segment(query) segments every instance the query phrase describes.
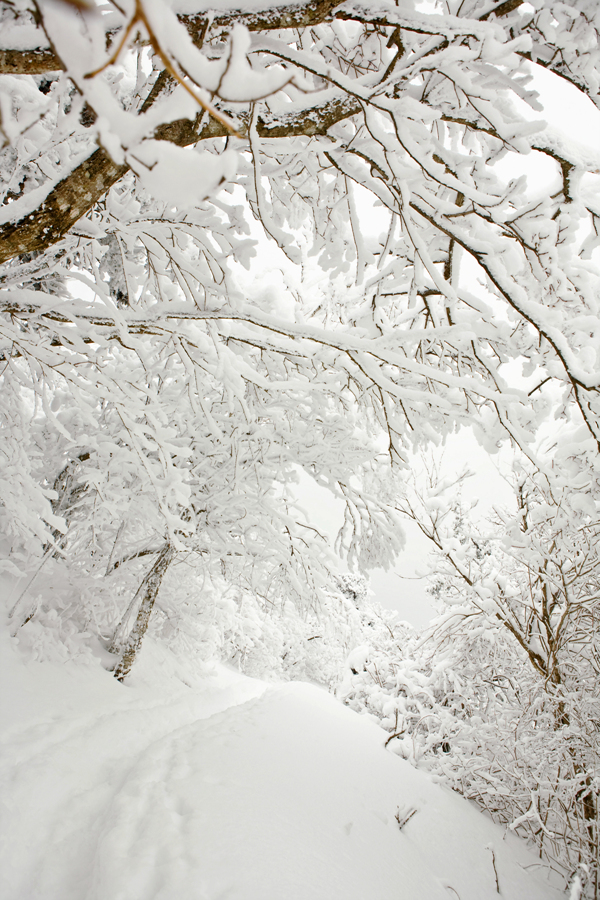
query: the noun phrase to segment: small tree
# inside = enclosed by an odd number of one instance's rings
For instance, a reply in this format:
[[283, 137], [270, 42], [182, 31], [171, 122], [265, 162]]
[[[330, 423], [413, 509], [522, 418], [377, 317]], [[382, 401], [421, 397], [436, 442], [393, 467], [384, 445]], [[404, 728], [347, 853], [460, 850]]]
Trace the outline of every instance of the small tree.
[[402, 508], [436, 547], [432, 591], [440, 605], [440, 614], [421, 638], [368, 653], [364, 665], [346, 682], [341, 695], [355, 708], [365, 707], [376, 714], [390, 733], [389, 746], [419, 765], [427, 767], [484, 807], [497, 819], [537, 843], [543, 857], [575, 872], [580, 863], [590, 874], [586, 896], [598, 895], [598, 783], [600, 700], [600, 657], [598, 644], [600, 605], [600, 561], [597, 551], [599, 525], [591, 499], [530, 468], [519, 468], [515, 478], [516, 510], [499, 513], [496, 522], [477, 525], [448, 486], [433, 481], [426, 492], [407, 498]]

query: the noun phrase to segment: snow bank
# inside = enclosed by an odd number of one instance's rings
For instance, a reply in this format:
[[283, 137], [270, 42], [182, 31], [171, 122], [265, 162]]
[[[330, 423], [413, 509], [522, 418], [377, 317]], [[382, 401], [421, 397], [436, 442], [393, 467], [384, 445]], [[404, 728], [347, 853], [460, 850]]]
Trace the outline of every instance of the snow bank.
[[0, 858], [0, 891], [4, 900], [306, 900], [497, 900], [499, 894], [511, 900], [551, 900], [562, 895], [542, 878], [537, 861], [513, 835], [506, 835], [463, 799], [438, 786], [383, 748], [385, 735], [375, 725], [346, 708], [321, 689], [301, 683], [272, 688], [219, 667], [209, 674], [182, 664], [148, 642], [131, 683], [121, 687], [102, 669], [24, 662], [15, 646], [2, 646], [2, 673], [13, 684], [2, 716], [10, 725], [4, 736], [1, 790], [5, 805], [3, 831], [6, 837]]

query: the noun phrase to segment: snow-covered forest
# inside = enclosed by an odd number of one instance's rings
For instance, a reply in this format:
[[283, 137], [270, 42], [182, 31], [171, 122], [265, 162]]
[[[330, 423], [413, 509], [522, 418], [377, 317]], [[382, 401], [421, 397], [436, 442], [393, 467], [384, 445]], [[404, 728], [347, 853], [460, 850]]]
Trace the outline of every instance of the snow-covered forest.
[[[414, 898], [598, 900], [600, 893], [600, 5], [597, 0], [71, 0], [0, 0], [0, 560], [7, 731], [3, 785], [11, 840], [0, 868], [9, 900], [294, 899]], [[392, 567], [415, 529], [431, 547], [428, 584], [437, 617], [417, 630], [372, 598], [368, 572]], [[511, 496], [489, 497], [485, 516], [462, 493], [477, 453], [447, 478], [436, 462], [447, 438], [468, 433], [502, 468]], [[338, 535], [331, 542], [318, 506], [344, 509]], [[319, 819], [331, 830], [310, 844]], [[313, 784], [319, 803], [303, 806]]]

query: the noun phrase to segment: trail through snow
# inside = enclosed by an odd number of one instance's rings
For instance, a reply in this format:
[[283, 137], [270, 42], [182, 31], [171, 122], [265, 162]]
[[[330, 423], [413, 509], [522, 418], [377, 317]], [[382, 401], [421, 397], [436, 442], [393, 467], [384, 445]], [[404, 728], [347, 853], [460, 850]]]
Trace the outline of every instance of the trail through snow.
[[383, 748], [385, 735], [375, 724], [345, 708], [323, 690], [307, 684], [266, 685], [220, 668], [186, 687], [172, 666], [160, 683], [154, 671], [169, 668], [168, 658], [149, 646], [144, 664], [125, 688], [98, 667], [23, 662], [13, 647], [2, 646], [3, 673], [12, 683], [5, 697], [1, 786], [4, 837], [0, 859], [0, 895], [6, 900], [437, 900], [554, 900], [563, 895], [542, 877], [538, 860], [514, 837], [491, 823], [466, 801], [444, 789]]

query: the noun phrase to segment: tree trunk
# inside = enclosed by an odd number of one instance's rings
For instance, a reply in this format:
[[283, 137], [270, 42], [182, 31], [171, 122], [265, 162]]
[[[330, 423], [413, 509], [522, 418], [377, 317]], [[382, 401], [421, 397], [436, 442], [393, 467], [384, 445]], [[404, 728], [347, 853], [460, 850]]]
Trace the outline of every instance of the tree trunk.
[[163, 577], [175, 555], [175, 550], [171, 544], [166, 544], [160, 552], [155, 562], [142, 581], [135, 595], [134, 600], [140, 603], [135, 623], [123, 647], [121, 659], [114, 671], [114, 677], [121, 681], [130, 673], [148, 626], [151, 613], [162, 582]]

